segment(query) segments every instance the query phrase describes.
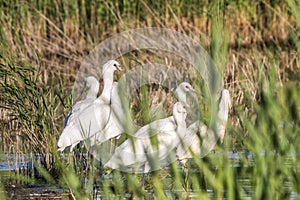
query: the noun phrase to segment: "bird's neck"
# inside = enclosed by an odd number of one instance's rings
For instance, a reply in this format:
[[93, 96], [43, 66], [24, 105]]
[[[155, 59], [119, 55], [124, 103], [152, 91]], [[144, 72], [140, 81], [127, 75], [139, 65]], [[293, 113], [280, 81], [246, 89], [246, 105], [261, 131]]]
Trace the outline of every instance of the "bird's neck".
[[219, 119], [220, 120], [224, 122], [227, 122], [228, 118], [229, 108], [224, 101], [221, 101], [219, 105], [218, 117]]
[[102, 93], [100, 97], [101, 97], [101, 98], [104, 102], [109, 104], [111, 99], [111, 94], [113, 82], [113, 72], [108, 72], [103, 75], [104, 88]]
[[180, 102], [182, 102], [186, 103], [186, 94], [181, 88], [177, 88], [175, 91], [175, 94], [177, 98]]
[[95, 88], [91, 88], [88, 92], [86, 98], [89, 99], [96, 99], [97, 94], [98, 92], [98, 88], [94, 87]]
[[180, 137], [183, 138], [186, 133], [187, 129], [186, 124], [186, 122], [184, 121], [177, 124], [177, 132]]
[[180, 136], [184, 136], [187, 130], [185, 119], [185, 116], [181, 115], [182, 116], [178, 116], [174, 117], [175, 122], [177, 125], [177, 132]]

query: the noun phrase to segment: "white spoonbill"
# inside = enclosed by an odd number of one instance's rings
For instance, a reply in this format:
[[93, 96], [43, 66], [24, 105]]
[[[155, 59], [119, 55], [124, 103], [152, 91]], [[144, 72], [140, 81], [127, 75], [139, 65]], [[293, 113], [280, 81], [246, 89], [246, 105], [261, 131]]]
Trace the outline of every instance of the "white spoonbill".
[[226, 126], [228, 118], [229, 111], [232, 105], [231, 104], [230, 94], [228, 90], [227, 89], [223, 89], [221, 92], [219, 100], [218, 115], [217, 127], [218, 135], [220, 136], [220, 140], [222, 144], [223, 143], [225, 134]]
[[177, 88], [176, 88], [175, 92], [176, 98], [177, 96], [178, 101], [184, 102], [186, 105], [187, 101], [187, 94], [192, 93], [196, 93], [196, 90], [187, 82], [182, 82], [182, 84], [181, 82]]
[[[95, 145], [99, 145], [104, 142], [112, 138], [119, 136], [125, 132], [131, 135], [136, 131], [137, 126], [133, 122], [130, 116], [126, 116], [124, 105], [122, 105], [121, 96], [122, 95], [119, 90], [118, 86], [119, 82], [114, 82], [112, 92], [111, 105], [112, 109], [112, 113], [108, 123], [103, 131], [100, 132], [96, 135], [90, 138], [91, 151], [93, 151]], [[180, 102], [186, 103], [187, 94], [196, 92], [194, 88], [187, 82], [183, 82], [178, 85], [175, 91], [175, 95]], [[156, 110], [163, 109], [161, 104]], [[125, 105], [126, 107], [130, 105]]]
[[[134, 124], [129, 112], [129, 105], [126, 105], [126, 103], [122, 104], [122, 99], [120, 98], [125, 98], [124, 94], [122, 97], [119, 91], [119, 83], [114, 81], [112, 89], [111, 102], [110, 107], [111, 105], [111, 114], [107, 123], [104, 129], [88, 139], [87, 144], [90, 148], [90, 152], [94, 153], [95, 147], [97, 150], [97, 145], [99, 145], [111, 139], [119, 136], [123, 133], [127, 133], [132, 135], [136, 130], [136, 125]], [[101, 159], [105, 159], [104, 157], [105, 157], [109, 156], [109, 152], [105, 152], [108, 154], [103, 157], [102, 152], [101, 151], [100, 155], [94, 155], [97, 157], [101, 156]], [[128, 106], [125, 109], [124, 106]], [[108, 151], [106, 148], [104, 151]]]
[[58, 141], [58, 150], [63, 151], [66, 147], [71, 146], [70, 151], [72, 151], [73, 147], [77, 145], [79, 142], [88, 138], [103, 130], [107, 123], [111, 114], [110, 102], [111, 98], [111, 94], [113, 82], [113, 75], [116, 70], [122, 70], [119, 63], [115, 60], [111, 60], [103, 65], [102, 69], [102, 73], [104, 85], [104, 88], [100, 96], [97, 98], [77, 115], [67, 125], [64, 129]]
[[[197, 92], [196, 91], [189, 82], [183, 82], [179, 84], [175, 90], [174, 93], [178, 101], [183, 102], [186, 106], [187, 104], [187, 95], [190, 94], [190, 95]], [[157, 120], [156, 119], [167, 117], [166, 112], [163, 106], [163, 102], [162, 102], [155, 105], [151, 106], [150, 111], [150, 113], [151, 119]]]
[[167, 118], [162, 119], [154, 121], [149, 124], [144, 126], [138, 130], [135, 134], [132, 139], [128, 139], [124, 142], [118, 147], [116, 149], [112, 157], [104, 166], [109, 167], [113, 169], [120, 169], [127, 170], [130, 168], [135, 171], [142, 170], [143, 173], [147, 173], [151, 170], [155, 170], [159, 169], [160, 165], [158, 162], [168, 157], [173, 149], [180, 143], [180, 138], [185, 134], [186, 130], [186, 125], [185, 121], [186, 115], [186, 111], [182, 102], [178, 102], [173, 105], [173, 115]]
[[73, 105], [71, 110], [65, 120], [64, 127], [70, 122], [68, 121], [72, 121], [72, 118], [76, 117], [76, 115], [86, 108], [88, 106], [97, 98], [97, 94], [99, 90], [99, 86], [100, 84], [98, 80], [93, 76], [88, 76], [90, 77], [85, 78], [85, 87], [87, 91], [87, 94], [85, 99], [77, 102]]
[[[177, 158], [181, 163], [185, 164], [188, 158], [192, 158], [192, 153], [197, 155], [201, 155], [201, 142], [199, 136], [196, 134], [198, 130], [202, 139], [202, 144], [209, 142], [212, 142], [212, 149], [214, 148], [215, 144], [213, 140], [215, 140], [215, 134], [211, 129], [207, 129], [206, 125], [197, 121], [190, 125], [187, 129], [186, 135], [183, 137], [181, 142], [176, 151]], [[231, 106], [231, 103], [229, 91], [227, 89], [223, 89], [220, 93], [219, 101], [217, 118], [216, 125], [216, 129], [217, 133], [216, 134], [220, 139], [221, 143], [223, 143], [224, 135], [225, 135], [226, 123], [227, 123], [229, 110]]]
[[[139, 127], [134, 123], [128, 111], [129, 109], [129, 99], [121, 99], [127, 97], [122, 93], [125, 90], [118, 87], [120, 86], [118, 82], [114, 82], [113, 86], [112, 93], [111, 103], [112, 113], [106, 126], [102, 131], [93, 136], [87, 141], [87, 145], [96, 158], [100, 159], [104, 164], [110, 158], [111, 154], [114, 150], [115, 146], [111, 143], [107, 145], [101, 146], [101, 144], [113, 138], [118, 137], [123, 133], [130, 134], [128, 135], [133, 135]], [[195, 89], [187, 82], [183, 82], [179, 84], [174, 93], [178, 100], [186, 104], [187, 93], [196, 93]], [[156, 108], [156, 114], [161, 110], [163, 109], [162, 104], [159, 104]], [[158, 115], [159, 119], [167, 117], [166, 115], [162, 116], [163, 115]]]

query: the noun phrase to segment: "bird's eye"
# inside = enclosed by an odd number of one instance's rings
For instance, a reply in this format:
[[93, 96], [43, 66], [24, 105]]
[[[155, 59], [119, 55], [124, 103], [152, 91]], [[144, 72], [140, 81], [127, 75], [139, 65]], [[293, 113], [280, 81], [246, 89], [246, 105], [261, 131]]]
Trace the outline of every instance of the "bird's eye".
[[113, 66], [117, 68], [117, 64], [115, 63]]

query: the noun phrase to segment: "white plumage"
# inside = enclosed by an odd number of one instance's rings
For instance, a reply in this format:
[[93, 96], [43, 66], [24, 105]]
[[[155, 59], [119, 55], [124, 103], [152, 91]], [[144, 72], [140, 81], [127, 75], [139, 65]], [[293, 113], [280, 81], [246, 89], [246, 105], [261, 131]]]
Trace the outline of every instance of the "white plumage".
[[65, 128], [71, 120], [74, 118], [83, 110], [87, 107], [97, 98], [97, 94], [99, 90], [99, 86], [100, 84], [98, 80], [93, 76], [88, 76], [90, 77], [85, 78], [85, 87], [87, 91], [87, 94], [85, 99], [77, 102], [73, 105], [72, 110], [71, 110], [66, 118], [64, 125]]
[[[187, 82], [183, 82], [179, 84], [175, 90], [174, 93], [178, 101], [183, 102], [186, 106], [187, 104], [187, 95], [190, 94], [196, 93], [196, 90]], [[151, 105], [150, 112], [151, 119], [155, 119], [154, 120], [166, 117], [166, 112], [163, 106], [163, 102], [162, 102], [152, 106]]]
[[[186, 126], [185, 119], [187, 114], [183, 104], [184, 103], [178, 102], [173, 105], [173, 115], [167, 118], [162, 119], [154, 121], [149, 124], [144, 126], [138, 130], [135, 134], [132, 139], [128, 139], [116, 148], [115, 152], [111, 158], [104, 166], [109, 167], [113, 169], [122, 169], [126, 170], [130, 168], [135, 171], [141, 169], [145, 173], [151, 170], [157, 170], [159, 167], [159, 163], [155, 163], [168, 157], [172, 150], [179, 144], [181, 136], [185, 134], [186, 130]], [[154, 139], [157, 142], [153, 142]]]
[[200, 139], [197, 134], [198, 130], [200, 132], [200, 136], [203, 141], [202, 143], [208, 143], [214, 145], [210, 148], [213, 150], [215, 143], [209, 143], [215, 139], [215, 136], [220, 138], [221, 143], [223, 143], [224, 135], [225, 135], [226, 123], [227, 123], [229, 110], [231, 106], [231, 103], [229, 91], [225, 89], [223, 89], [220, 94], [218, 109], [217, 119], [216, 124], [216, 131], [217, 131], [216, 135], [214, 133], [211, 129], [207, 129], [206, 125], [197, 121], [190, 125], [187, 129], [186, 135], [182, 139], [182, 140], [176, 151], [176, 155], [178, 160], [185, 164], [188, 158], [192, 158], [192, 152], [197, 155], [200, 155], [201, 151], [201, 143]]
[[187, 101], [187, 94], [190, 93], [194, 93], [197, 91], [187, 82], [183, 82], [176, 88], [175, 92], [176, 98], [177, 96], [178, 101], [184, 102], [186, 105]]
[[111, 98], [111, 94], [113, 83], [113, 75], [116, 70], [122, 70], [119, 63], [113, 60], [111, 60], [104, 64], [102, 69], [102, 73], [104, 84], [104, 88], [100, 96], [78, 113], [67, 125], [64, 129], [58, 141], [58, 150], [63, 151], [66, 147], [71, 146], [70, 151], [72, 151], [73, 147], [81, 141], [93, 136], [104, 129], [108, 122], [108, 120], [111, 114], [110, 102]]
[[[130, 117], [131, 116], [126, 116], [126, 112], [120, 96], [121, 94], [119, 90], [118, 83], [114, 82], [112, 90], [112, 95], [111, 101], [112, 113], [107, 125], [104, 130], [100, 132], [96, 135], [90, 139], [90, 143], [92, 146], [98, 144], [100, 144], [110, 139], [118, 136], [125, 132], [128, 134], [133, 134], [131, 133], [136, 127]], [[175, 94], [177, 98], [180, 102], [186, 103], [186, 97], [188, 93], [194, 93], [195, 89], [187, 82], [183, 82], [175, 89]], [[161, 109], [163, 108], [158, 107]], [[130, 133], [127, 132], [129, 131]]]
[[217, 128], [218, 134], [220, 136], [220, 140], [222, 144], [223, 143], [225, 134], [226, 125], [228, 118], [229, 110], [231, 107], [231, 101], [229, 92], [227, 89], [223, 89], [221, 92], [219, 100], [218, 118], [217, 124]]

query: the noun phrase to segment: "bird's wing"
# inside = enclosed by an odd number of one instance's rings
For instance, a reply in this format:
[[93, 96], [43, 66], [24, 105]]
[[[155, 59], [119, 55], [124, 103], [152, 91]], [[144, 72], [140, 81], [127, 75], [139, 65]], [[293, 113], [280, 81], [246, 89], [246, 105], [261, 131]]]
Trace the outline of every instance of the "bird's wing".
[[96, 143], [100, 144], [123, 133], [124, 132], [124, 128], [123, 123], [125, 123], [126, 118], [125, 116], [124, 109], [123, 109], [120, 97], [118, 93], [118, 83], [114, 82], [112, 87], [111, 98], [111, 110], [107, 124], [106, 124], [104, 129], [96, 133]]
[[125, 166], [133, 166], [137, 165], [138, 166], [143, 164], [148, 161], [149, 157], [156, 152], [157, 152], [157, 148], [152, 146], [149, 134], [149, 132], [153, 134], [157, 134], [158, 144], [159, 144], [158, 151], [160, 156], [165, 157], [166, 153], [171, 149], [166, 147], [171, 147], [174, 136], [176, 137], [176, 131], [175, 133], [176, 128], [174, 120], [170, 119], [162, 121], [156, 121], [156, 123], [151, 123], [145, 126], [138, 130], [137, 134], [132, 140], [128, 139], [122, 143], [119, 147], [116, 148], [114, 154], [110, 160], [106, 165], [106, 166], [114, 168], [118, 165]]
[[129, 111], [129, 102], [127, 102], [128, 100], [125, 94], [123, 94], [124, 92], [119, 93], [119, 89], [118, 84], [117, 82], [114, 82], [112, 90], [111, 106], [113, 115], [112, 114], [113, 123], [114, 121], [114, 126], [116, 126], [121, 130], [125, 131], [127, 128], [131, 129], [135, 126], [132, 124], [134, 124]]
[[94, 100], [90, 98], [88, 99], [82, 100], [76, 103], [72, 108], [72, 112], [75, 113], [79, 112], [83, 110], [94, 102]]
[[181, 141], [176, 151], [176, 155], [179, 160], [190, 158], [192, 157], [190, 150], [194, 153], [199, 154], [200, 152], [200, 144], [201, 142], [199, 137], [197, 134], [198, 130], [200, 132], [200, 136], [203, 137], [205, 136], [207, 131], [207, 127], [203, 124], [198, 121], [190, 125], [187, 129], [187, 131], [183, 138], [181, 138]]
[[[104, 166], [109, 167], [115, 169], [119, 167], [129, 167], [137, 164], [138, 163], [143, 163], [147, 160], [146, 159], [145, 153], [143, 149], [143, 143], [145, 142], [141, 141], [146, 139], [139, 139], [134, 141], [134, 145], [130, 139], [125, 140], [120, 146], [116, 148], [114, 153], [110, 160]], [[133, 145], [136, 149], [134, 151]]]
[[145, 151], [147, 154], [146, 158], [149, 163], [151, 159], [161, 161], [168, 157], [171, 151], [173, 151], [176, 147], [180, 141], [180, 139], [177, 133], [177, 126], [175, 122], [172, 118], [167, 119], [169, 120], [164, 120], [164, 124], [158, 124], [163, 125], [156, 128], [152, 132], [156, 134], [157, 140], [158, 142], [156, 146], [152, 144], [150, 139], [146, 140], [148, 142], [143, 144]]
[[72, 108], [71, 110], [66, 118], [65, 122], [65, 126], [66, 126], [74, 119], [76, 119], [79, 114], [87, 108], [93, 104], [94, 100], [90, 99], [86, 99], [84, 100], [78, 101]]
[[105, 127], [108, 122], [110, 114], [110, 106], [105, 104], [102, 104], [95, 102], [94, 103], [90, 105], [83, 110], [79, 113], [73, 116], [73, 118], [68, 124], [66, 127], [70, 126], [74, 126], [81, 131], [85, 138], [93, 136], [98, 132], [102, 131]]
[[157, 120], [146, 125], [139, 129], [134, 135], [134, 136], [139, 138], [140, 137], [149, 137], [149, 134], [154, 134], [158, 132], [164, 132], [171, 131], [176, 129], [176, 126], [175, 121], [173, 116], [170, 116], [170, 117], [163, 119]]
[[116, 118], [115, 117], [114, 113], [111, 113], [111, 114], [107, 123], [105, 127], [102, 131], [96, 133], [96, 143], [99, 144], [100, 144], [110, 139], [118, 136], [122, 134], [123, 133], [123, 129], [117, 124], [118, 122]]
[[110, 113], [110, 107], [107, 105], [100, 104], [96, 101], [77, 114], [72, 116], [73, 118], [67, 124], [64, 128], [58, 142], [61, 149], [62, 149], [70, 145], [74, 146], [81, 141], [91, 137], [104, 128], [108, 121]]

